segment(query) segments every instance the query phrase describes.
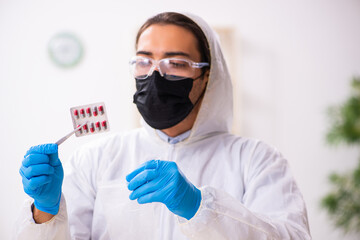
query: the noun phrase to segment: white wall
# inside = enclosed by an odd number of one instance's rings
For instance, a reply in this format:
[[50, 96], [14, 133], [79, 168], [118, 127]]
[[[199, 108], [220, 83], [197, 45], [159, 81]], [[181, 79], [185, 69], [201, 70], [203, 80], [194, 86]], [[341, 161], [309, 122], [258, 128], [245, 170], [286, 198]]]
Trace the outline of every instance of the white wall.
[[[235, 45], [236, 65], [235, 80], [240, 91], [242, 132], [244, 136], [262, 139], [280, 149], [288, 159], [307, 204], [313, 239], [356, 239], [355, 235], [342, 237], [341, 232], [334, 229], [324, 212], [319, 209], [320, 198], [329, 190], [327, 175], [333, 171], [343, 171], [354, 168], [359, 151], [342, 147], [333, 150], [325, 144], [324, 137], [328, 123], [325, 112], [328, 106], [343, 101], [349, 92], [349, 80], [355, 74], [360, 75], [360, 2], [356, 0], [275, 0], [271, 1], [249, 0], [196, 1], [184, 0], [179, 2], [167, 1], [96, 1], [58, 1], [0, 0], [0, 124], [3, 130], [0, 134], [0, 185], [1, 189], [0, 220], [0, 239], [9, 239], [13, 223], [25, 196], [18, 171], [22, 157], [29, 146], [36, 144], [55, 141], [70, 130], [72, 126], [68, 110], [71, 106], [105, 100], [107, 105], [112, 131], [126, 130], [136, 126], [132, 95], [135, 87], [129, 75], [127, 63], [133, 52], [133, 42], [136, 29], [147, 17], [164, 10], [189, 11], [200, 15], [212, 25], [218, 27], [231, 27], [235, 29]], [[49, 39], [56, 33], [63, 30], [72, 30], [83, 40], [86, 50], [84, 61], [74, 69], [62, 70], [53, 65], [49, 60], [46, 49]], [[60, 158], [65, 161], [74, 148], [98, 136], [78, 138], [73, 137], [61, 146]]]

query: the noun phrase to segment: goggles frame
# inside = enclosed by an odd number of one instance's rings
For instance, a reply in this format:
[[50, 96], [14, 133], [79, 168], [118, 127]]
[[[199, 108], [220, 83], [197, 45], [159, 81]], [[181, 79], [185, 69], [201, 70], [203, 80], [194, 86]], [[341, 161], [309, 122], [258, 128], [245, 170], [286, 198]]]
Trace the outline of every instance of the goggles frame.
[[[164, 61], [183, 61], [187, 63], [190, 67], [194, 69], [196, 68], [197, 69], [210, 66], [209, 65], [209, 63], [205, 62], [195, 62], [188, 59], [178, 58], [165, 58], [158, 60], [153, 59], [148, 57], [139, 56], [135, 56], [130, 59], [129, 63], [131, 71], [135, 79], [145, 79], [152, 75], [155, 69], [157, 69], [161, 76], [170, 81], [176, 81], [184, 79], [189, 78], [189, 76], [185, 76], [169, 75], [165, 74], [162, 72], [160, 63]], [[135, 71], [134, 69], [138, 60], [147, 60], [152, 63], [152, 65], [149, 70], [149, 72], [145, 75], [135, 76]]]

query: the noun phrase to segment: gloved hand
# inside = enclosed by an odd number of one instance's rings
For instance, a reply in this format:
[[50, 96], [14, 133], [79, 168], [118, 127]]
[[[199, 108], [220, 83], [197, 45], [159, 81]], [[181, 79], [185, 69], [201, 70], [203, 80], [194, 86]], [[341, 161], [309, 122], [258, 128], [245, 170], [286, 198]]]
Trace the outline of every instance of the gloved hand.
[[25, 155], [19, 172], [22, 177], [22, 181], [25, 193], [34, 199], [34, 204], [37, 209], [55, 215], [58, 213], [60, 202], [63, 177], [63, 170], [62, 165], [58, 157], [58, 144], [45, 144], [43, 145], [34, 146], [29, 149]]
[[156, 160], [151, 160], [143, 164], [137, 169], [126, 176], [126, 180], [129, 182], [128, 187], [129, 190], [133, 191], [129, 197], [132, 200], [138, 199], [138, 203], [142, 204], [154, 202], [161, 202], [165, 204], [169, 210], [175, 214], [185, 218], [189, 220], [194, 216], [200, 206], [201, 198], [201, 191], [188, 181], [179, 169], [175, 162]]

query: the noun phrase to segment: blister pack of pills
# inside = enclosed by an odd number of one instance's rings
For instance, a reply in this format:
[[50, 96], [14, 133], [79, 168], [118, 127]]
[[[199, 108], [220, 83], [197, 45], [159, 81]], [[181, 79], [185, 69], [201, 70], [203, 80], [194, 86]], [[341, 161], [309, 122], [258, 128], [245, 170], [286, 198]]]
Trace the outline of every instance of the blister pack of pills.
[[110, 128], [109, 125], [106, 108], [103, 102], [98, 103], [90, 104], [86, 105], [78, 106], [70, 108], [70, 111], [73, 123], [74, 129], [78, 128], [79, 126], [83, 125], [79, 130], [74, 133], [78, 137], [98, 133], [109, 131]]

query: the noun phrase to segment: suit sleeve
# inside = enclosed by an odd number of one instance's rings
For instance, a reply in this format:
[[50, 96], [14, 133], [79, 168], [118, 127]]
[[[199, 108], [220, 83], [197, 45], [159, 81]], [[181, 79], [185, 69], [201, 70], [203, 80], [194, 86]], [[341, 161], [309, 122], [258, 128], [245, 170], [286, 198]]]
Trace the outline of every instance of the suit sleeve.
[[62, 195], [58, 214], [54, 216], [51, 220], [42, 224], [36, 224], [33, 218], [32, 209], [33, 200], [31, 199], [26, 200], [16, 222], [13, 235], [13, 239], [20, 240], [46, 240], [50, 239], [59, 240], [70, 240], [70, 234], [68, 224], [68, 220], [65, 199]]
[[308, 224], [305, 204], [301, 194], [291, 174], [286, 160], [275, 150], [263, 144], [259, 144], [254, 149], [249, 156], [245, 156], [248, 160], [243, 175], [245, 175], [245, 191], [242, 199], [237, 199], [233, 197], [228, 193], [222, 190], [209, 186], [205, 186], [201, 188], [202, 196], [202, 200], [200, 208], [194, 217], [188, 221], [179, 217], [178, 219], [183, 233], [190, 239], [202, 239], [206, 240], [217, 239], [292, 239], [296, 240], [305, 239], [311, 239]]

